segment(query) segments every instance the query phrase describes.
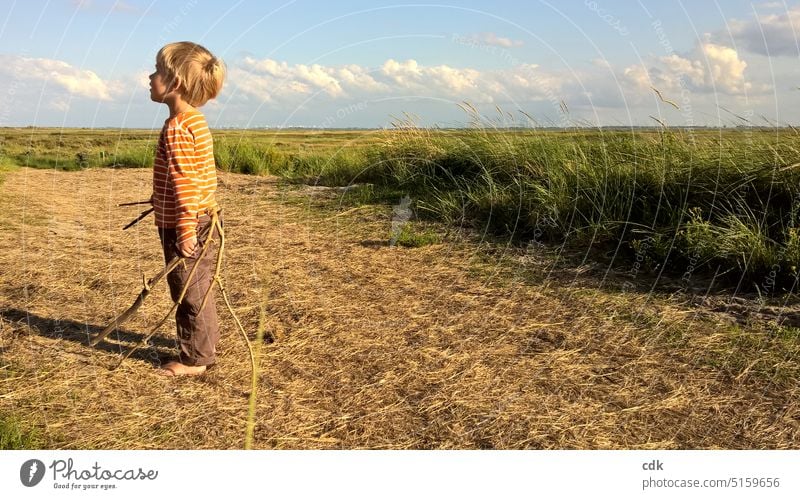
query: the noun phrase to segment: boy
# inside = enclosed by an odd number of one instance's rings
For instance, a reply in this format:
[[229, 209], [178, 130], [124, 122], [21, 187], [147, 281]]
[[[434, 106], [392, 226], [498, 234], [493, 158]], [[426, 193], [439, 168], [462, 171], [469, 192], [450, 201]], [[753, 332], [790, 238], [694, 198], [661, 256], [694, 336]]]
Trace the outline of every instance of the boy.
[[[205, 241], [198, 241], [197, 236], [211, 223], [211, 215], [219, 209], [215, 198], [216, 178], [212, 138], [204, 116], [197, 108], [218, 95], [223, 85], [225, 70], [224, 63], [202, 46], [189, 42], [179, 42], [166, 45], [156, 54], [156, 72], [150, 75], [150, 97], [152, 101], [167, 104], [170, 114], [160, 134], [153, 170], [153, 193], [151, 199], [165, 260], [169, 262], [176, 254], [187, 258], [167, 276], [172, 300], [177, 301], [193, 267], [200, 255]], [[160, 367], [159, 374], [170, 376], [202, 374], [215, 363], [216, 346], [220, 335], [213, 290], [201, 311], [200, 306], [213, 278], [218, 247], [218, 242], [210, 246], [199, 263], [182, 301], [177, 308], [176, 319], [180, 356]]]

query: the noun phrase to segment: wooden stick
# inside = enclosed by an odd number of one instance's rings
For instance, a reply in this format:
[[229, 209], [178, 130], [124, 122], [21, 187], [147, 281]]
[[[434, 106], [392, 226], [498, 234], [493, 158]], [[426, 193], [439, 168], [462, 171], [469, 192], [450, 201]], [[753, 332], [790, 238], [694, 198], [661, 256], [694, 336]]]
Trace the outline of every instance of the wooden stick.
[[182, 257], [175, 255], [159, 273], [145, 283], [141, 292], [134, 302], [129, 308], [119, 315], [100, 333], [95, 336], [89, 343], [91, 346], [95, 346], [113, 331], [130, 318], [140, 307], [154, 285], [158, 283], [161, 279], [172, 271], [176, 266], [184, 261], [186, 257]]
[[[255, 359], [252, 346], [242, 325], [235, 313], [228, 298], [227, 293], [220, 276], [219, 275], [221, 267], [221, 259], [218, 257], [217, 267], [214, 278], [218, 285], [226, 305], [241, 333], [248, 349], [251, 363], [251, 371], [254, 378], [255, 378]], [[220, 236], [220, 254], [224, 248], [225, 238], [224, 233], [218, 219], [217, 221], [218, 232]]]
[[123, 323], [127, 321], [140, 307], [149, 294], [153, 286], [158, 283], [161, 279], [175, 268], [178, 264], [182, 263], [183, 258], [176, 256], [168, 262], [166, 266], [155, 276], [146, 282], [139, 295], [131, 306], [114, 319], [106, 328], [92, 339], [89, 344], [95, 346]]
[[218, 220], [218, 214], [215, 214], [215, 218], [212, 219], [213, 229], [216, 228], [220, 238], [220, 245], [217, 256], [215, 267], [215, 272], [211, 284], [204, 295], [203, 299], [200, 306], [200, 311], [202, 311], [206, 303], [208, 296], [209, 296], [214, 284], [217, 280], [221, 269], [221, 263], [224, 247], [224, 236], [221, 225]]
[[[204, 238], [203, 249], [195, 262], [178, 299], [167, 314], [152, 328], [148, 335], [137, 344], [127, 350], [116, 366], [112, 370], [118, 368], [122, 363], [126, 359], [141, 346], [145, 346], [149, 340], [174, 312], [182, 301], [198, 265], [205, 255], [210, 244], [214, 244], [213, 231], [216, 227], [220, 234], [220, 238], [222, 241], [221, 226], [218, 221], [218, 215], [219, 211], [212, 213], [212, 218], [206, 231], [208, 231], [208, 236]], [[198, 313], [202, 312], [209, 294], [214, 284], [213, 279], [205, 294]], [[217, 258], [215, 276], [219, 273], [223, 246], [221, 243]]]
[[[141, 346], [146, 345], [149, 340], [174, 312], [181, 303], [189, 286], [198, 266], [205, 255], [209, 247], [213, 240], [210, 233], [206, 239], [202, 250], [195, 262], [189, 274], [178, 298], [169, 311], [151, 330], [147, 336], [142, 339], [139, 343], [134, 345], [128, 349], [118, 363], [112, 370], [118, 368], [122, 363], [126, 359]], [[214, 226], [209, 224], [208, 232], [213, 231]], [[217, 215], [213, 214], [212, 220]]]
[[141, 213], [138, 217], [123, 227], [122, 231], [126, 230], [136, 224], [152, 212], [154, 211], [154, 208], [149, 208]]
[[[200, 312], [206, 304], [206, 300], [209, 295], [211, 287], [216, 283], [219, 288], [227, 308], [231, 314], [243, 338], [248, 350], [251, 367], [251, 382], [254, 388], [251, 397], [254, 396], [257, 379], [255, 355], [252, 345], [238, 317], [232, 307], [222, 280], [220, 276], [222, 265], [222, 255], [224, 251], [225, 238], [223, 229], [216, 213], [212, 216], [212, 222], [211, 227], [216, 229], [220, 240], [214, 277], [210, 286], [206, 292], [200, 308]], [[167, 314], [150, 332], [141, 342], [127, 351], [119, 362], [112, 370], [118, 368], [122, 363], [126, 359], [140, 346], [146, 345], [147, 341], [153, 336], [158, 329], [174, 311], [181, 299], [188, 285], [189, 279], [184, 287], [181, 297]], [[209, 243], [215, 242], [211, 237], [213, 231], [209, 237]], [[197, 262], [193, 268], [192, 273], [196, 267]]]
[[[232, 307], [220, 275], [221, 267], [221, 255], [223, 251], [225, 243], [225, 235], [219, 219], [215, 220], [220, 240], [220, 246], [214, 279], [218, 285], [227, 308], [241, 332], [245, 343], [248, 349], [251, 369], [251, 390], [248, 403], [248, 413], [246, 430], [245, 435], [245, 449], [251, 449], [252, 446], [258, 383], [258, 372], [253, 347], [240, 321]], [[259, 353], [263, 339], [264, 319], [264, 310], [262, 301], [259, 322], [259, 326], [256, 337], [259, 347]]]
[[145, 204], [150, 204], [151, 202], [149, 199], [148, 200], [132, 202], [118, 204], [117, 206], [119, 207], [130, 206]]
[[[117, 368], [140, 346], [145, 345], [158, 329], [169, 317], [182, 300], [197, 266], [207, 250], [210, 244], [214, 244], [213, 233], [215, 228], [219, 237], [219, 246], [214, 277], [204, 297], [200, 308], [200, 312], [206, 304], [211, 288], [215, 283], [218, 285], [227, 308], [234, 320], [243, 338], [248, 349], [251, 367], [251, 384], [250, 405], [254, 407], [258, 378], [256, 368], [255, 354], [251, 343], [241, 323], [232, 306], [220, 275], [222, 267], [222, 256], [225, 244], [225, 235], [217, 212], [215, 212], [209, 225], [207, 238], [200, 256], [195, 263], [178, 300], [166, 315], [139, 344], [135, 345], [128, 350], [112, 370]], [[171, 271], [178, 264], [184, 261], [186, 257], [175, 256], [159, 274], [145, 284], [142, 292], [132, 306], [117, 318], [101, 333], [93, 341], [91, 345], [95, 345], [119, 325], [130, 317], [140, 306], [153, 284]], [[252, 436], [249, 432], [246, 438], [246, 449], [251, 446]], [[261, 324], [263, 320], [263, 309], [258, 338], [261, 339]]]

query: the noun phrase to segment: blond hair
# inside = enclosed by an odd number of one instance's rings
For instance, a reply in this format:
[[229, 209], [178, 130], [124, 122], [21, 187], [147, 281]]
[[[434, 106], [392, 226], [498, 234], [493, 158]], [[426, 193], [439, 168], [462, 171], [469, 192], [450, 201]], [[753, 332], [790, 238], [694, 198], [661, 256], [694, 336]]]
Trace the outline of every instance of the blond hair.
[[157, 67], [163, 68], [167, 77], [167, 87], [171, 87], [176, 77], [180, 79], [181, 85], [178, 90], [184, 99], [191, 105], [197, 107], [204, 105], [207, 101], [216, 97], [222, 88], [226, 72], [225, 63], [205, 48], [197, 44], [185, 41], [167, 44], [159, 50], [156, 59]]

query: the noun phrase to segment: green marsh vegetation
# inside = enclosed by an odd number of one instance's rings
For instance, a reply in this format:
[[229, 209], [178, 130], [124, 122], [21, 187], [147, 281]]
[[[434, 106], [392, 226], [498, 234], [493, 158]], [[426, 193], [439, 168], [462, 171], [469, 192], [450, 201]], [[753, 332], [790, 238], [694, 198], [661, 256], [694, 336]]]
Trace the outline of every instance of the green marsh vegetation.
[[[609, 129], [585, 128], [556, 129], [509, 127], [473, 120], [469, 128], [444, 130], [416, 127], [411, 119], [402, 119], [390, 130], [215, 130], [215, 156], [220, 170], [258, 175], [277, 175], [291, 182], [333, 186], [359, 185], [342, 195], [359, 203], [387, 202], [400, 193], [411, 195], [413, 212], [421, 218], [461, 225], [512, 239], [517, 245], [552, 244], [591, 248], [622, 266], [635, 262], [645, 270], [681, 274], [688, 270], [714, 273], [720, 279], [744, 279], [761, 284], [759, 292], [792, 288], [800, 265], [800, 136], [794, 128], [685, 129], [681, 128]], [[136, 130], [30, 129], [2, 129], [2, 164], [68, 170], [96, 167], [151, 167], [158, 131]]]

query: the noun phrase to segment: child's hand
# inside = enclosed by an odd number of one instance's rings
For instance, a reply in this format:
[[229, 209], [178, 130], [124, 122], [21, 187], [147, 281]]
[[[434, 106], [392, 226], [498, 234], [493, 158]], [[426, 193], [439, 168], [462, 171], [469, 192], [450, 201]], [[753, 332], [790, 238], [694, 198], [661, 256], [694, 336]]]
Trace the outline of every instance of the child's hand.
[[186, 240], [178, 244], [178, 249], [182, 257], [191, 257], [197, 245], [197, 239], [196, 235], [194, 235]]

